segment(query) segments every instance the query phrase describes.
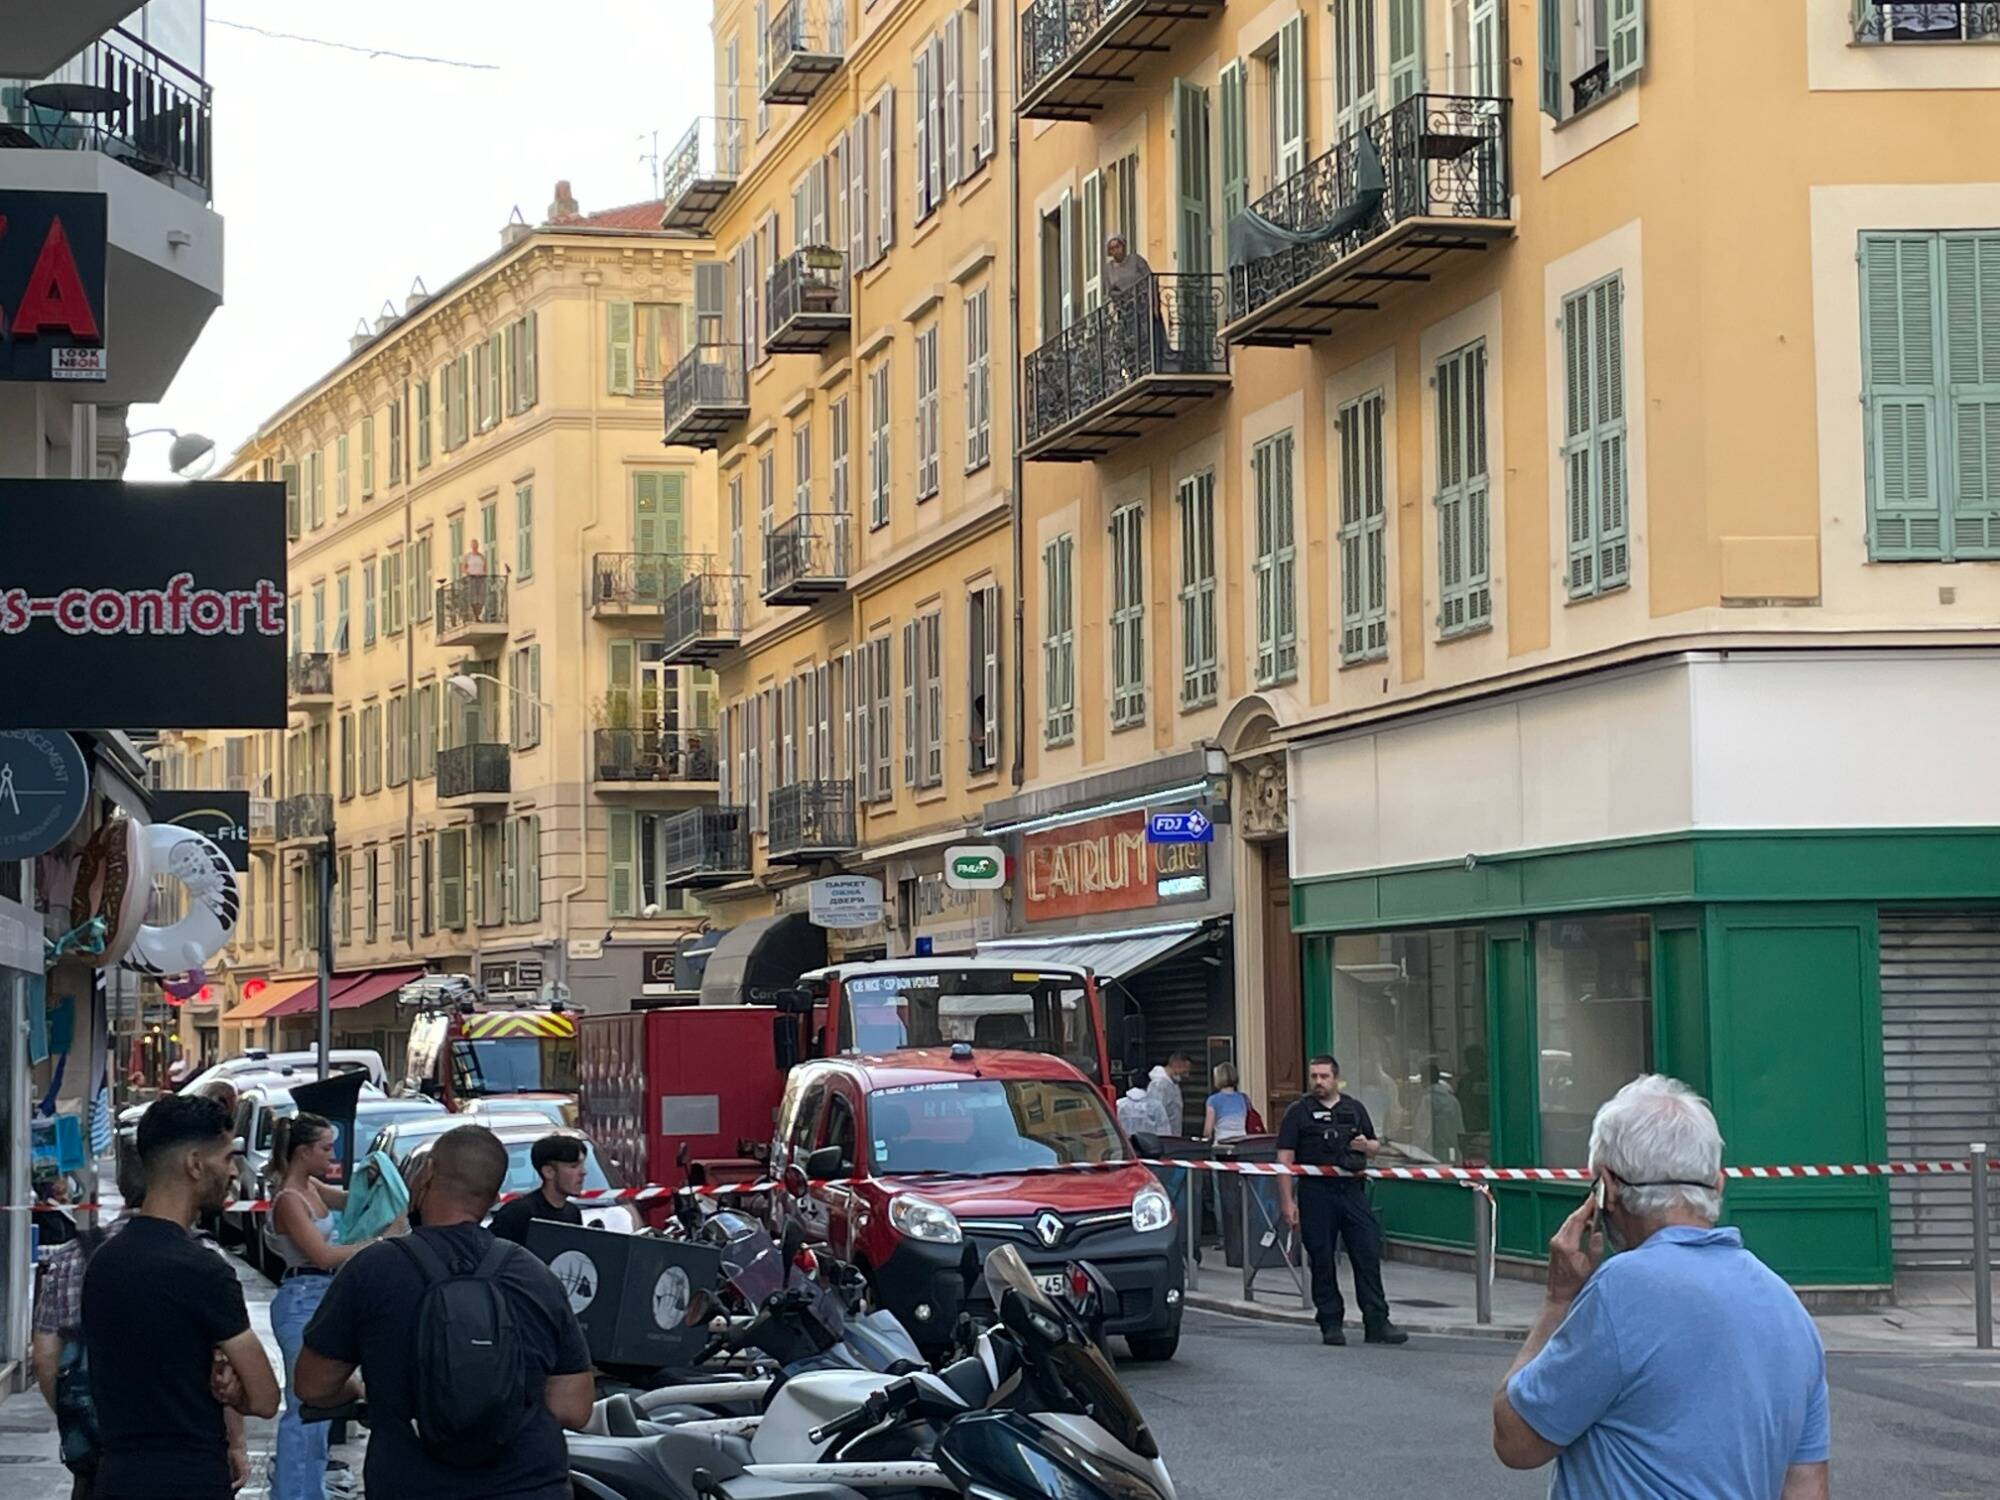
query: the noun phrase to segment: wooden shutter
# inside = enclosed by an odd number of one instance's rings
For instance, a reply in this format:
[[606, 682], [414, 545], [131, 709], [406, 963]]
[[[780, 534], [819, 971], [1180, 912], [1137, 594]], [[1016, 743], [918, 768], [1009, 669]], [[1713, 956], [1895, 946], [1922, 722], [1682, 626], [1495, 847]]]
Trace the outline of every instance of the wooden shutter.
[[523, 411], [536, 405], [538, 395], [537, 361], [538, 313], [530, 310], [523, 324], [520, 379], [520, 402]]
[[917, 785], [920, 724], [918, 673], [919, 642], [917, 621], [909, 621], [902, 628], [903, 686], [903, 781], [906, 786]]
[[1643, 67], [1645, 51], [1645, 0], [1610, 0], [1609, 83], [1614, 87], [1638, 74]]
[[637, 813], [627, 809], [611, 809], [609, 814], [608, 859], [609, 878], [608, 882], [609, 914], [615, 918], [631, 918], [637, 915], [638, 861], [637, 838]]
[[634, 392], [633, 303], [621, 300], [608, 303], [608, 388], [610, 393], [630, 395]]
[[287, 535], [290, 540], [298, 540], [302, 533], [300, 464], [294, 462], [282, 464], [280, 471], [285, 492]]
[[856, 274], [871, 261], [869, 242], [874, 226], [868, 208], [869, 158], [866, 139], [867, 117], [865, 112], [854, 120], [849, 129], [845, 154], [848, 173], [847, 209], [850, 264], [850, 274]]
[[465, 925], [465, 884], [466, 862], [465, 833], [463, 829], [449, 829], [438, 834], [439, 877], [438, 882], [441, 925], [449, 930], [462, 930]]
[[872, 677], [868, 644], [864, 643], [854, 654], [849, 673], [849, 690], [853, 699], [853, 719], [851, 727], [852, 770], [857, 800], [864, 803], [873, 801], [872, 765], [873, 761], [872, 732]]
[[1562, 40], [1560, 12], [1560, 0], [1540, 0], [1538, 12], [1538, 34], [1540, 106], [1543, 113], [1558, 121], [1563, 117]]
[[923, 671], [924, 781], [929, 786], [941, 785], [943, 776], [943, 705], [942, 612], [934, 612], [924, 617], [921, 632], [924, 652]]
[[1596, 508], [1591, 473], [1592, 462], [1591, 441], [1592, 418], [1590, 300], [1586, 293], [1565, 298], [1562, 321], [1564, 400], [1564, 441], [1562, 452], [1565, 476], [1567, 588], [1571, 598], [1596, 593], [1597, 583], [1594, 528]]
[[1240, 60], [1234, 60], [1222, 66], [1218, 80], [1220, 124], [1222, 210], [1225, 224], [1246, 208], [1249, 173], [1244, 70]]
[[1081, 310], [1087, 314], [1103, 302], [1104, 228], [1104, 190], [1101, 172], [1092, 171], [1082, 180], [1080, 265], [1083, 297]]
[[1058, 211], [1058, 275], [1059, 297], [1062, 326], [1067, 328], [1076, 315], [1078, 290], [1077, 279], [1076, 209], [1073, 194], [1066, 190], [1061, 198]]
[[1389, 46], [1389, 80], [1392, 105], [1423, 91], [1424, 77], [1423, 0], [1389, 0], [1388, 11]]
[[875, 754], [875, 796], [878, 801], [889, 799], [892, 791], [892, 763], [893, 762], [890, 639], [885, 635], [873, 641], [875, 680], [873, 697], [875, 718], [874, 740]]
[[878, 254], [892, 246], [895, 238], [895, 168], [894, 89], [889, 88], [884, 90], [878, 105], [877, 134], [877, 147], [879, 178], [879, 237]]
[[985, 633], [982, 668], [982, 687], [985, 705], [983, 732], [983, 768], [990, 770], [998, 767], [1000, 753], [1000, 722], [1001, 718], [1000, 683], [1001, 638], [1000, 591], [996, 584], [982, 590]]
[[1933, 235], [1921, 234], [1863, 235], [1860, 248], [1863, 323], [1864, 399], [1867, 423], [1871, 556], [1882, 560], [1944, 556], [1947, 539], [1943, 478], [1939, 467], [1943, 405], [1939, 397], [1944, 369], [1937, 332], [1940, 291]]
[[942, 44], [943, 98], [943, 179], [946, 189], [955, 186], [962, 178], [963, 100], [961, 86], [961, 75], [964, 45], [961, 13], [954, 11], [945, 21]]
[[936, 201], [934, 188], [937, 176], [931, 129], [933, 121], [933, 98], [932, 51], [928, 44], [913, 60], [914, 100], [913, 119], [914, 162], [913, 185], [916, 219], [920, 222], [927, 218]]
[[1173, 84], [1176, 143], [1176, 175], [1179, 206], [1177, 267], [1183, 273], [1207, 273], [1212, 265], [1210, 197], [1208, 96], [1206, 90], [1178, 78]]
[[1949, 232], [1941, 237], [1945, 377], [1944, 430], [1949, 434], [1948, 463], [1942, 476], [1948, 484], [1950, 524], [1949, 547], [1953, 558], [1988, 558], [2000, 556], [2000, 231]]
[[977, 26], [978, 72], [976, 81], [979, 159], [983, 162], [993, 157], [998, 149], [995, 119], [995, 103], [998, 91], [997, 52], [995, 41], [995, 0], [977, 0]]
[[1307, 117], [1307, 83], [1303, 44], [1303, 17], [1295, 17], [1283, 24], [1279, 32], [1278, 73], [1279, 94], [1279, 153], [1276, 176], [1282, 181], [1303, 169], [1306, 159]]
[[1592, 291], [1593, 476], [1597, 489], [1597, 569], [1600, 590], [1625, 584], [1629, 578], [1628, 511], [1622, 323], [1622, 280], [1615, 276], [1599, 283]]
[[927, 47], [929, 98], [923, 108], [928, 115], [930, 149], [927, 169], [929, 201], [933, 210], [943, 201], [945, 182], [943, 163], [944, 110], [943, 105], [943, 47], [940, 39], [933, 37]]
[[503, 348], [504, 341], [501, 332], [490, 335], [486, 348], [485, 373], [485, 426], [490, 427], [497, 424], [501, 417]]
[[1438, 521], [1440, 604], [1437, 624], [1445, 636], [1484, 624], [1490, 617], [1490, 581], [1485, 416], [1486, 355], [1483, 341], [1455, 352], [1439, 362], [1435, 374], [1438, 490], [1435, 499]]

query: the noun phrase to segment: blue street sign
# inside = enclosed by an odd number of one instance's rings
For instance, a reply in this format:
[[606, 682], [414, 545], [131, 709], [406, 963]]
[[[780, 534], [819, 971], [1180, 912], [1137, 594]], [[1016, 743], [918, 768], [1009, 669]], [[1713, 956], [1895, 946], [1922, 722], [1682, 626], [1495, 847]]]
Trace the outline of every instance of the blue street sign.
[[1149, 815], [1147, 826], [1147, 840], [1153, 843], [1192, 843], [1205, 844], [1213, 842], [1214, 824], [1200, 809], [1191, 809], [1184, 812], [1154, 812]]

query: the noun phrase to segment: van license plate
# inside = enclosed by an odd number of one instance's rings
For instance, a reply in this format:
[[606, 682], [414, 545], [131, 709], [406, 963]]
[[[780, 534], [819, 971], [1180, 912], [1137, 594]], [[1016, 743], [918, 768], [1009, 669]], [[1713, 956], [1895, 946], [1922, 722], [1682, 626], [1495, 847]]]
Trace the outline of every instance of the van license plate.
[[1052, 1298], [1065, 1298], [1068, 1294], [1068, 1279], [1066, 1274], [1039, 1275], [1036, 1279], [1042, 1291]]

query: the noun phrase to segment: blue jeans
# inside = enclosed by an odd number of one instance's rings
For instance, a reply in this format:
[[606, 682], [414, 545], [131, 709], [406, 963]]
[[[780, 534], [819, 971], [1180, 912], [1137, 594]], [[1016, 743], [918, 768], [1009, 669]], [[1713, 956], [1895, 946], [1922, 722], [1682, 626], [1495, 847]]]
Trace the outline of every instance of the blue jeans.
[[294, 1373], [305, 1330], [328, 1289], [330, 1278], [323, 1276], [298, 1276], [284, 1280], [274, 1298], [271, 1310], [272, 1326], [283, 1356], [287, 1399], [279, 1418], [271, 1487], [272, 1500], [325, 1500], [324, 1485], [331, 1424], [324, 1422], [307, 1423], [300, 1420]]

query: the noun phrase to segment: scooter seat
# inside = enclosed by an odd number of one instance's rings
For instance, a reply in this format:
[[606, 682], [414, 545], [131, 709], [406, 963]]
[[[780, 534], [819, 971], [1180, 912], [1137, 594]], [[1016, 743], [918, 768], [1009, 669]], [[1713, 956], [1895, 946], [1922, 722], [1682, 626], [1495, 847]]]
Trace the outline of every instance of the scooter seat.
[[606, 1398], [602, 1408], [606, 1436], [629, 1438], [647, 1435], [649, 1429], [645, 1427], [630, 1395], [621, 1393]]
[[573, 1433], [568, 1435], [568, 1459], [574, 1472], [609, 1487], [616, 1494], [628, 1496], [692, 1496], [694, 1471], [705, 1468], [718, 1482], [741, 1476], [750, 1459], [749, 1442], [736, 1436], [691, 1434], [671, 1430], [641, 1437], [613, 1437]]

